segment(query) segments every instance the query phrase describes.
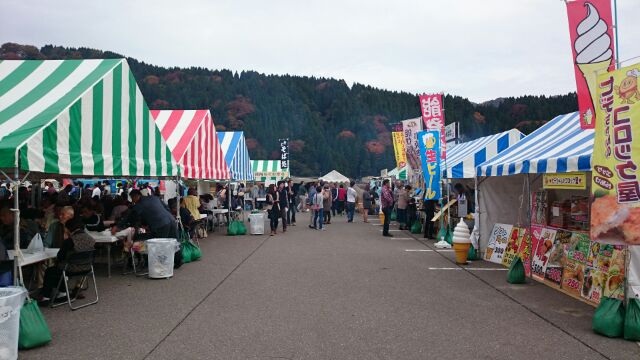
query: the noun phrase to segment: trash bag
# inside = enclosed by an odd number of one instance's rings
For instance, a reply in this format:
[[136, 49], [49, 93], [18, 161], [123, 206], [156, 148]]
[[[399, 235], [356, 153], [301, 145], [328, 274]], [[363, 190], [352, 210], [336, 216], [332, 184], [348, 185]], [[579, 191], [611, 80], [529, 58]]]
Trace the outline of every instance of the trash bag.
[[200, 259], [202, 254], [200, 248], [190, 240], [186, 241], [182, 243], [183, 258], [183, 262], [186, 263], [198, 260]]
[[411, 233], [416, 234], [421, 234], [422, 232], [422, 225], [420, 221], [416, 221], [412, 224], [411, 229]]
[[627, 304], [624, 325], [624, 338], [627, 340], [636, 341], [640, 341], [640, 299], [634, 298], [630, 298]]
[[524, 265], [520, 256], [516, 256], [512, 262], [509, 268], [507, 275], [507, 282], [513, 284], [521, 284], [525, 283], [526, 277]]
[[476, 260], [478, 259], [477, 252], [473, 245], [471, 246], [470, 246], [467, 257], [468, 260]]
[[185, 241], [181, 243], [182, 261], [182, 263], [188, 263], [192, 261], [192, 251], [191, 247], [188, 246], [189, 242]]
[[229, 224], [227, 231], [227, 235], [232, 236], [238, 235], [238, 225], [237, 221], [231, 221]]
[[52, 339], [51, 333], [37, 302], [32, 299], [27, 299], [24, 305], [20, 311], [18, 345], [20, 349], [30, 349], [42, 346], [48, 344]]
[[609, 337], [614, 338], [623, 336], [624, 332], [625, 312], [622, 300], [607, 297], [603, 297], [601, 300], [599, 305], [595, 311], [592, 321], [592, 328], [595, 333]]
[[238, 220], [238, 225], [236, 225], [236, 235], [245, 235], [247, 232], [247, 228], [244, 223], [245, 222], [239, 221]]

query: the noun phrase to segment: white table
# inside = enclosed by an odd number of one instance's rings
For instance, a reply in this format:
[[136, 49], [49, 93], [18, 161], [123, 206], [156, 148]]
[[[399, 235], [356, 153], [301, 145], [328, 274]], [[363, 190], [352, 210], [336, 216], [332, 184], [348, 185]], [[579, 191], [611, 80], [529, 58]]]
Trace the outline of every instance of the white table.
[[110, 230], [106, 230], [102, 232], [88, 231], [86, 232], [94, 239], [96, 243], [100, 243], [107, 244], [107, 252], [108, 260], [107, 258], [108, 270], [108, 277], [111, 277], [111, 249], [112, 245], [118, 241], [118, 238], [111, 234]]
[[[41, 251], [33, 253], [29, 253], [25, 252], [26, 249], [22, 251], [23, 255], [23, 260], [18, 259], [18, 266], [25, 266], [33, 264], [44, 261], [50, 259], [56, 258], [59, 248], [45, 248], [44, 251]], [[8, 250], [8, 256], [10, 260], [13, 260], [16, 252], [13, 250]]]

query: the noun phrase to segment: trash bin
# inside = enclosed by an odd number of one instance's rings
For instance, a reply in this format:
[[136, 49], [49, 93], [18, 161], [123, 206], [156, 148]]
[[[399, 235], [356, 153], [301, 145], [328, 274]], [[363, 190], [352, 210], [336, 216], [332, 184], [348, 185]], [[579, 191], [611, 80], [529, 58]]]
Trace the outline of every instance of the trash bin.
[[170, 238], [158, 238], [154, 239], [150, 239], [146, 241], [148, 256], [148, 276], [151, 278], [168, 278], [173, 276], [174, 262], [174, 254], [179, 248], [179, 244], [176, 239]]
[[26, 296], [26, 290], [21, 287], [6, 287], [0, 289], [0, 359], [18, 359], [18, 342], [20, 318], [20, 311], [24, 303]]
[[259, 212], [261, 213], [253, 213], [249, 215], [250, 233], [252, 235], [260, 235], [264, 234], [264, 228], [265, 216], [264, 212]]

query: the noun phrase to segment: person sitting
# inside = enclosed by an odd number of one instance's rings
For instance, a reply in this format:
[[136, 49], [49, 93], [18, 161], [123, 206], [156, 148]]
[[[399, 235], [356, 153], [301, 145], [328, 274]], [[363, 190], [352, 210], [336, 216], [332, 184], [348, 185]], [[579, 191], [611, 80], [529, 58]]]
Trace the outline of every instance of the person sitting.
[[[57, 255], [55, 265], [46, 269], [44, 277], [43, 286], [40, 290], [38, 295], [34, 297], [38, 302], [48, 301], [53, 291], [60, 281], [62, 275], [62, 271], [66, 264], [68, 257], [74, 253], [93, 250], [95, 247], [95, 240], [86, 233], [83, 221], [79, 218], [74, 218], [66, 222], [65, 227], [69, 233], [69, 237], [63, 241], [62, 245]], [[75, 297], [80, 288], [77, 285], [70, 296]], [[70, 270], [76, 272], [87, 270], [83, 268], [76, 267]], [[57, 298], [66, 296], [68, 294], [60, 293]]]
[[80, 212], [82, 219], [85, 225], [87, 230], [92, 231], [101, 232], [105, 230], [106, 228], [103, 222], [102, 216], [100, 216], [90, 205], [86, 204], [81, 207]]
[[68, 237], [68, 233], [65, 230], [65, 226], [66, 222], [74, 218], [75, 214], [73, 207], [69, 206], [62, 207], [58, 207], [56, 210], [56, 218], [49, 227], [43, 240], [44, 247], [61, 248], [63, 241]]
[[195, 219], [200, 219], [200, 213], [199, 209], [200, 205], [200, 201], [194, 188], [188, 188], [188, 195], [181, 200], [187, 210], [191, 213], [191, 216]]
[[[194, 219], [191, 215], [190, 211], [185, 208], [182, 204], [179, 209], [180, 217], [180, 221], [182, 226], [187, 232], [191, 233], [193, 222], [194, 224]], [[177, 218], [178, 212], [177, 202], [177, 198], [173, 198], [168, 201], [171, 212], [173, 216]]]
[[130, 194], [134, 206], [128, 211], [126, 216], [119, 221], [117, 226], [113, 226], [111, 230], [113, 234], [127, 227], [141, 224], [149, 228], [149, 234], [150, 238], [177, 238], [177, 229], [175, 220], [167, 206], [157, 197], [153, 196], [149, 196], [143, 197], [139, 190], [133, 189]]

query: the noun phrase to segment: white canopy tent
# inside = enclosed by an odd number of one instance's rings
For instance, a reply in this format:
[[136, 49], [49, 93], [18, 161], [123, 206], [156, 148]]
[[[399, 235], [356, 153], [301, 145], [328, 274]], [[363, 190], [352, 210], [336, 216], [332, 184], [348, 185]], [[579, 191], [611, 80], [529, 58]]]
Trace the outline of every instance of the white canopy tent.
[[332, 171], [319, 178], [321, 180], [327, 182], [349, 182], [350, 180], [349, 178], [343, 175], [337, 171], [336, 170], [332, 170]]

